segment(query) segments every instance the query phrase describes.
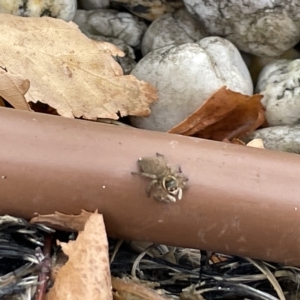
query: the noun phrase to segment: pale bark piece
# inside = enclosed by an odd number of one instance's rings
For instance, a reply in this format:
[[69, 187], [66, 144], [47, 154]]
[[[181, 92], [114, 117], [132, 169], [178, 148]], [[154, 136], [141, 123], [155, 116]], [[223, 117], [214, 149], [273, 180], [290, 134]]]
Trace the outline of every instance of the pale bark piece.
[[263, 140], [258, 138], [256, 139], [254, 139], [247, 143], [247, 146], [257, 148], [265, 149]]
[[114, 300], [163, 300], [167, 299], [161, 296], [153, 290], [147, 287], [140, 284], [135, 283], [131, 280], [127, 279], [122, 279], [114, 277], [112, 277], [113, 297]]
[[55, 214], [43, 215], [39, 215], [36, 217], [32, 218], [30, 222], [33, 223], [38, 223], [43, 224], [56, 229], [66, 231], [75, 231], [73, 232], [83, 231], [85, 225], [87, 221], [90, 217], [92, 213], [90, 213], [84, 210], [83, 209], [80, 215], [65, 214], [58, 212], [53, 213]]
[[179, 299], [182, 300], [205, 300], [202, 295], [197, 292], [196, 287], [196, 285], [192, 284], [192, 285], [184, 289], [184, 291], [179, 295]]
[[105, 42], [99, 42], [91, 40], [81, 33], [77, 26], [71, 22], [67, 23], [61, 20], [46, 17], [40, 18], [25, 18], [1, 14], [2, 25], [0, 31], [2, 42], [0, 46], [0, 66], [13, 74], [29, 79], [30, 83], [30, 88], [25, 96], [27, 102], [40, 102], [45, 103], [57, 110], [58, 114], [68, 118], [81, 117], [87, 119], [107, 118], [116, 119], [120, 116], [132, 115], [143, 116], [148, 116], [150, 112], [149, 105], [157, 98], [156, 89], [146, 82], [137, 80], [133, 75], [123, 76], [122, 69], [112, 56], [122, 56], [123, 52], [113, 45]]
[[[30, 110], [30, 108], [24, 96], [28, 90], [30, 85], [29, 79], [25, 79], [17, 75], [14, 75], [0, 68], [0, 96], [12, 105], [14, 108], [19, 109], [26, 110]], [[1, 99], [0, 101], [0, 107], [1, 105]]]
[[85, 226], [84, 231], [80, 232], [76, 240], [68, 243], [59, 243], [63, 251], [69, 258], [68, 262], [63, 266], [57, 274], [54, 285], [50, 290], [46, 298], [48, 300], [64, 300], [68, 299], [77, 300], [87, 299], [92, 300], [108, 300], [112, 299], [111, 283], [111, 279], [109, 267], [108, 245], [103, 216], [95, 213], [90, 217]]

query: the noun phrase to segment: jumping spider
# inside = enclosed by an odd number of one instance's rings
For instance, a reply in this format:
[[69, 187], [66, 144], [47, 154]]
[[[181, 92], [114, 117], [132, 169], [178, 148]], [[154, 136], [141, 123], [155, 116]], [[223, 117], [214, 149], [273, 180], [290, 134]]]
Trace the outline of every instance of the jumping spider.
[[168, 165], [165, 156], [157, 153], [155, 157], [151, 157], [139, 158], [137, 162], [141, 170], [141, 173], [133, 172], [131, 173], [135, 175], [140, 175], [152, 179], [152, 180], [146, 189], [147, 196], [150, 197], [152, 191], [153, 197], [159, 201], [166, 202], [175, 202], [182, 199], [183, 191], [186, 187], [188, 179], [182, 172], [181, 167], [179, 166], [172, 167]]

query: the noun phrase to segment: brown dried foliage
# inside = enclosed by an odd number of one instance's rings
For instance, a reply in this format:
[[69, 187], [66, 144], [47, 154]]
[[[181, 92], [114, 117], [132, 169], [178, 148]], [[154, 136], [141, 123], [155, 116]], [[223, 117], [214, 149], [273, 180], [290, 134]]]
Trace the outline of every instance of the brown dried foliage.
[[[0, 67], [0, 96], [12, 105], [14, 108], [24, 110], [30, 110], [29, 106], [25, 99], [25, 95], [30, 87], [30, 80], [24, 79], [20, 76], [12, 74], [4, 69]], [[0, 100], [0, 106], [5, 106], [1, 98]]]
[[68, 118], [81, 117], [88, 119], [106, 118], [118, 119], [118, 115], [148, 116], [151, 112], [149, 107], [151, 103], [157, 99], [156, 89], [148, 83], [139, 80], [132, 75], [124, 75], [121, 67], [111, 56], [124, 56], [123, 52], [110, 43], [91, 40], [80, 31], [75, 23], [47, 17], [39, 18], [27, 18], [14, 16], [7, 14], [0, 14], [1, 21], [0, 32], [1, 39], [0, 54], [1, 80], [5, 80], [0, 87], [0, 96], [16, 107], [23, 106], [29, 110], [27, 102], [43, 102], [56, 110], [58, 114]]
[[263, 96], [258, 94], [251, 96], [244, 95], [240, 93], [232, 91], [224, 86], [214, 93], [210, 98], [206, 100], [200, 108], [179, 124], [171, 129], [169, 132], [179, 134], [220, 141], [226, 140], [230, 140], [234, 138], [240, 138], [264, 124], [265, 124], [264, 108], [260, 101]]
[[76, 241], [70, 241], [67, 243], [59, 243], [63, 251], [68, 257], [68, 262], [57, 272], [55, 283], [46, 296], [46, 300], [63, 300], [67, 299], [78, 300], [86, 299], [93, 300], [108, 300], [112, 299], [111, 283], [111, 279], [109, 267], [108, 244], [103, 217], [102, 215], [96, 213], [91, 215], [85, 225], [84, 231], [80, 231]]
[[132, 281], [128, 279], [122, 279], [114, 277], [112, 277], [113, 297], [114, 300], [163, 300], [167, 299], [163, 297], [158, 294], [151, 289], [140, 284], [135, 283]]
[[30, 222], [33, 223], [38, 223], [43, 224], [50, 227], [58, 230], [76, 232], [84, 230], [84, 227], [87, 221], [90, 217], [92, 213], [82, 210], [80, 215], [69, 215], [58, 212], [53, 213], [55, 214], [43, 215], [39, 215], [36, 217], [32, 218]]

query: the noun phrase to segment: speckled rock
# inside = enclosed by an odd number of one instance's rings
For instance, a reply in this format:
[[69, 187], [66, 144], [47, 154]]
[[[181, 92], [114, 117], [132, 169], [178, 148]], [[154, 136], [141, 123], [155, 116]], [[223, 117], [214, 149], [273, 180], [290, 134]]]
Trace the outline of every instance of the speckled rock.
[[249, 0], [245, 1], [235, 0], [225, 0], [221, 1], [209, 0], [184, 0], [187, 9], [194, 15], [198, 17], [204, 26], [206, 31], [211, 35], [218, 35], [226, 38], [236, 45], [238, 49], [255, 55], [264, 56], [279, 56], [285, 51], [293, 47], [296, 43], [300, 41], [300, 0]]
[[283, 59], [288, 59], [292, 60], [300, 58], [300, 53], [295, 48], [291, 48], [283, 53], [282, 55], [276, 57], [260, 56], [250, 55], [252, 54], [241, 53], [243, 58], [244, 59], [249, 70], [254, 84], [255, 86], [257, 83], [258, 77], [263, 68], [268, 64], [276, 60]]
[[184, 7], [183, 0], [110, 0], [111, 7], [123, 7], [127, 9], [132, 13], [140, 17], [149, 21], [152, 21], [164, 14], [167, 13], [173, 12], [180, 8]]
[[81, 8], [85, 10], [93, 10], [97, 9], [110, 7], [109, 6], [109, 0], [78, 0], [79, 3]]
[[199, 21], [188, 13], [186, 9], [183, 8], [174, 13], [169, 13], [165, 14], [158, 18], [150, 25], [145, 34], [142, 40], [141, 50], [143, 55], [145, 55], [150, 52], [159, 48], [169, 45], [178, 45], [186, 43], [191, 43], [199, 41], [202, 38], [206, 36], [204, 30], [201, 30], [201, 25]]
[[132, 72], [138, 79], [147, 81], [158, 89], [159, 100], [151, 106], [152, 113], [148, 118], [138, 117], [132, 117], [131, 121], [134, 126], [147, 129], [159, 131], [167, 131], [184, 119], [199, 107], [211, 94], [224, 85], [231, 89], [245, 94], [252, 95], [253, 88], [249, 72], [239, 52], [234, 45], [225, 39], [217, 37], [210, 37], [202, 39], [199, 43], [190, 43], [177, 46], [166, 46], [149, 53], [139, 62]]
[[300, 123], [300, 84], [299, 80], [300, 76], [300, 59], [293, 60], [283, 60], [285, 59], [272, 62], [264, 67], [259, 76], [257, 87], [256, 86], [256, 91], [264, 95], [262, 102], [266, 109], [266, 118], [270, 126], [281, 125], [292, 125]]
[[288, 126], [278, 126], [270, 127], [258, 130], [252, 133], [243, 140], [247, 142], [253, 139], [258, 138], [262, 139], [264, 143], [265, 148], [275, 150], [287, 152], [300, 154], [300, 125], [295, 125], [291, 126], [287, 125]]
[[143, 35], [147, 28], [146, 24], [138, 19], [138, 18], [128, 13], [115, 11], [116, 10], [102, 9], [97, 10], [92, 10], [88, 11], [82, 10], [77, 10], [76, 14], [73, 21], [78, 24], [80, 29], [85, 32], [95, 35], [99, 35], [107, 37], [116, 38], [122, 40], [127, 44], [131, 46], [136, 46], [140, 43], [142, 35]]
[[73, 19], [77, 8], [77, 0], [42, 0], [38, 1], [34, 0], [0, 0], [0, 13], [4, 13], [27, 17], [35, 17], [48, 16], [65, 20], [65, 21], [69, 21]]

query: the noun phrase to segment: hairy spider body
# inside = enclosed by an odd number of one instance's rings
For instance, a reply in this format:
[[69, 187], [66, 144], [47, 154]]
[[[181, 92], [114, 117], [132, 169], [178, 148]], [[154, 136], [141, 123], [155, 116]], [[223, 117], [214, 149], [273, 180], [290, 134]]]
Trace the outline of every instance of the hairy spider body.
[[141, 173], [133, 172], [131, 174], [140, 175], [151, 179], [151, 181], [146, 189], [146, 192], [149, 198], [152, 193], [153, 197], [159, 201], [166, 202], [175, 202], [182, 199], [183, 190], [186, 186], [188, 179], [182, 172], [180, 166], [171, 167], [167, 163], [166, 158], [162, 155], [157, 153], [155, 157], [139, 158], [137, 162], [141, 170]]

